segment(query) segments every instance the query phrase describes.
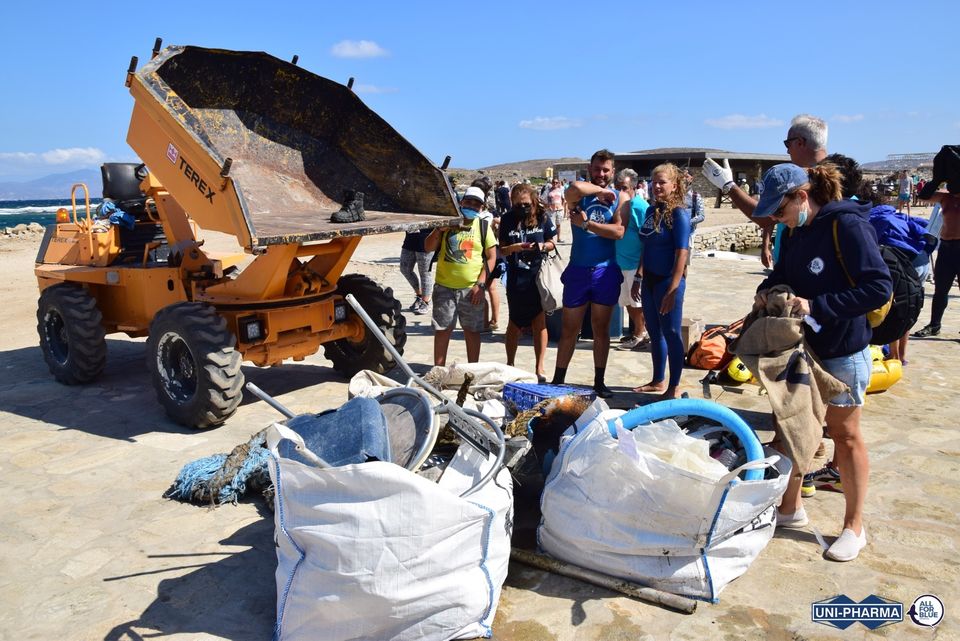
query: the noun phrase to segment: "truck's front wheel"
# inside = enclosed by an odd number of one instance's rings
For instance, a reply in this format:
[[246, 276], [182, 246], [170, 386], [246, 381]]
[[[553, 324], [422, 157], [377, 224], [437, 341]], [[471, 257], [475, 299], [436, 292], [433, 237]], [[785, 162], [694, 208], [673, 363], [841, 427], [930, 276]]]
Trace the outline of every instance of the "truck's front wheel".
[[[401, 303], [395, 299], [391, 288], [383, 289], [368, 277], [356, 274], [341, 276], [336, 291], [344, 297], [348, 294], [352, 294], [367, 313], [376, 323], [398, 353], [402, 354], [406, 340], [405, 319], [401, 313]], [[324, 345], [325, 355], [333, 364], [334, 369], [349, 378], [361, 370], [370, 370], [384, 374], [397, 364], [387, 351], [369, 331], [365, 331], [363, 337], [358, 341], [343, 339]]]
[[160, 310], [151, 324], [147, 345], [147, 365], [152, 377], [158, 400], [171, 418], [183, 425], [199, 428], [205, 428], [220, 425], [233, 414], [241, 401], [244, 378], [241, 368], [242, 356], [235, 348], [235, 338], [229, 331], [225, 320], [209, 305], [201, 303], [178, 303]]

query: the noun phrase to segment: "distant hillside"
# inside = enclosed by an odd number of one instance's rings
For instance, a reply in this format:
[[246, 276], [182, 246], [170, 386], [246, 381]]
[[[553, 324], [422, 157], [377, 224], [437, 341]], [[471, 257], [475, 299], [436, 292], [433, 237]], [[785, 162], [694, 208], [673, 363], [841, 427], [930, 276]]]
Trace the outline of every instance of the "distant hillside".
[[507, 172], [519, 172], [526, 176], [542, 176], [546, 168], [555, 164], [562, 163], [588, 162], [586, 160], [574, 157], [565, 157], [554, 159], [537, 159], [501, 164], [480, 168], [483, 172], [491, 173], [498, 172], [502, 173]]
[[0, 182], [0, 200], [30, 200], [63, 199], [70, 197], [70, 190], [72, 185], [79, 182], [85, 183], [90, 191], [90, 197], [100, 197], [102, 192], [101, 172], [97, 169], [87, 169], [65, 173], [48, 175], [31, 181], [21, 182]]
[[493, 180], [507, 180], [511, 182], [524, 178], [542, 177], [546, 168], [558, 163], [588, 162], [583, 159], [572, 157], [550, 159], [534, 159], [494, 165], [477, 169], [455, 168], [450, 168], [449, 173], [456, 176], [459, 184], [468, 184], [473, 180], [482, 175], [488, 176]]

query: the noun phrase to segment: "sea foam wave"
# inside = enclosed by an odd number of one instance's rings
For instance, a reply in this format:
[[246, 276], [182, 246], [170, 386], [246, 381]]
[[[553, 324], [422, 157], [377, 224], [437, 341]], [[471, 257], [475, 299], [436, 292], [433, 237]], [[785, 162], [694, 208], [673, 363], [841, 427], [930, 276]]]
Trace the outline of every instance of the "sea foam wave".
[[[31, 214], [52, 214], [62, 207], [62, 205], [56, 206], [31, 206], [15, 208], [0, 208], [0, 216], [28, 215]], [[79, 211], [85, 211], [84, 207], [79, 207]], [[70, 206], [67, 204], [66, 209], [70, 210]]]

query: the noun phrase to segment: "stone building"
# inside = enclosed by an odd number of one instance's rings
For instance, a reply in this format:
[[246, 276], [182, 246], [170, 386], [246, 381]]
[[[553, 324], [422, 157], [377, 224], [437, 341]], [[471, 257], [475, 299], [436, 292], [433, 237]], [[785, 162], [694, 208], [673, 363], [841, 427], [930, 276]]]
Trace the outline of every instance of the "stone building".
[[[710, 157], [722, 164], [724, 158], [728, 159], [735, 179], [745, 178], [750, 183], [773, 165], [789, 161], [789, 155], [734, 152], [718, 149], [677, 147], [628, 152], [615, 152], [617, 170], [628, 167], [636, 171], [641, 178], [649, 179], [652, 171], [659, 164], [670, 162], [682, 168], [688, 168], [693, 176], [695, 189], [707, 199], [708, 206], [719, 206], [717, 201], [711, 202], [709, 198], [719, 198], [719, 191], [703, 177], [700, 170], [706, 157]], [[554, 175], [569, 175], [572, 171], [578, 176], [586, 176], [587, 163], [564, 163], [554, 165]]]

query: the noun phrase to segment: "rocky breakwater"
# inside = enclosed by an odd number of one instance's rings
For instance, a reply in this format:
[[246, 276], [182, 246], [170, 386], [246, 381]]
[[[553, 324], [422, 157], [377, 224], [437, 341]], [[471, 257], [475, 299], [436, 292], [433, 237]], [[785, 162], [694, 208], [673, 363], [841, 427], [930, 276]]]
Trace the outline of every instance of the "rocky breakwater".
[[44, 233], [45, 227], [38, 223], [32, 222], [28, 224], [23, 223], [12, 227], [3, 227], [0, 233], [5, 238], [34, 239]]
[[760, 247], [762, 242], [761, 230], [755, 223], [744, 223], [711, 227], [702, 227], [698, 228], [692, 239], [693, 251], [717, 250], [737, 252], [752, 248]]

